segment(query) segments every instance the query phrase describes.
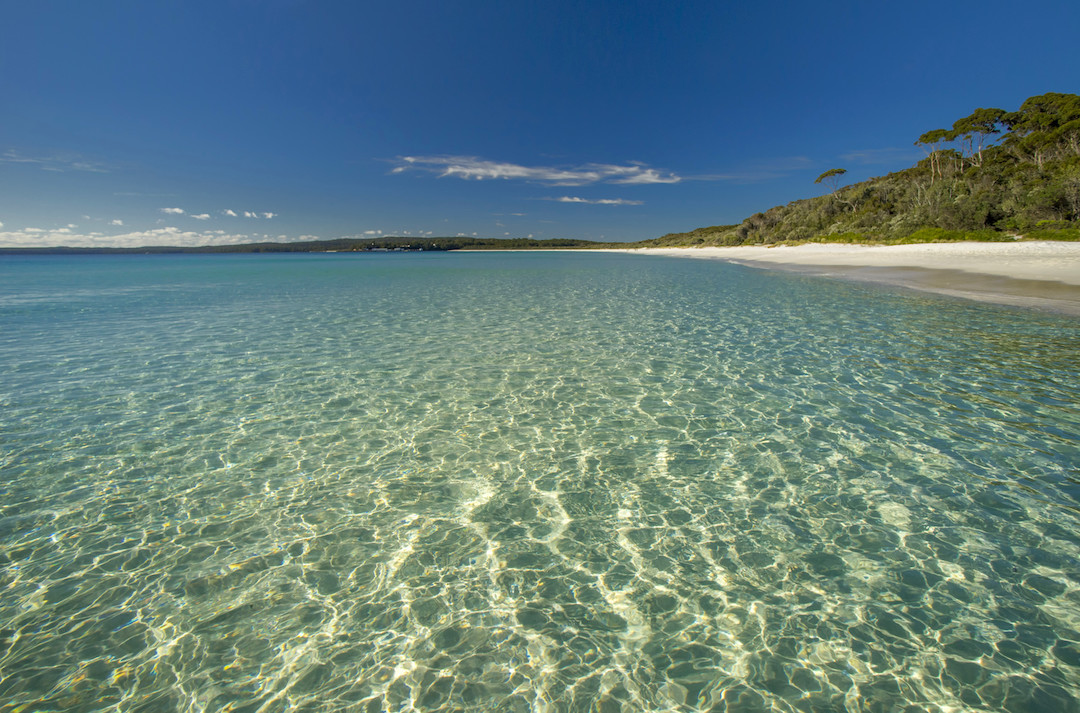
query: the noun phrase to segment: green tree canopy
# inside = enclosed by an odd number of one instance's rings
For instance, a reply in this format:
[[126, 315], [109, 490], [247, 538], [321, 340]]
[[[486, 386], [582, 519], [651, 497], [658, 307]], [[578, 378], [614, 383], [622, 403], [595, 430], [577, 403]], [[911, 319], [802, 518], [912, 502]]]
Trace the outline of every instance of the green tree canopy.
[[916, 142], [916, 145], [923, 145], [928, 147], [929, 161], [931, 173], [931, 181], [933, 181], [934, 177], [942, 174], [940, 158], [940, 148], [942, 144], [950, 140], [950, 131], [945, 129], [935, 129], [922, 134]]
[[1006, 114], [1003, 121], [1010, 132], [1003, 143], [1023, 160], [1030, 160], [1041, 168], [1046, 161], [1072, 156], [1080, 156], [1080, 96], [1072, 94], [1049, 93], [1028, 98], [1016, 112]]
[[818, 184], [824, 183], [829, 186], [832, 193], [836, 193], [839, 187], [839, 178], [848, 172], [843, 168], [834, 168], [826, 171], [819, 176], [814, 182]]
[[996, 137], [1006, 129], [1006, 119], [1007, 113], [1003, 110], [995, 108], [978, 108], [970, 116], [959, 119], [953, 124], [952, 130], [947, 135], [948, 140], [960, 140], [965, 149], [966, 154], [976, 166], [981, 166], [983, 158], [983, 150], [994, 141]]

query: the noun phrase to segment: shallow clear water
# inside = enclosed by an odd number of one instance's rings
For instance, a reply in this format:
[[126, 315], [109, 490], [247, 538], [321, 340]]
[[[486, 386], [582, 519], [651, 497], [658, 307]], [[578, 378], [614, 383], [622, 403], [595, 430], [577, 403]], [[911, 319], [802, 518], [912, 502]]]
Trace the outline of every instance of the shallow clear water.
[[431, 711], [764, 711], [1079, 710], [1080, 701], [1080, 334], [1076, 320], [703, 261], [582, 253], [0, 258], [0, 711]]

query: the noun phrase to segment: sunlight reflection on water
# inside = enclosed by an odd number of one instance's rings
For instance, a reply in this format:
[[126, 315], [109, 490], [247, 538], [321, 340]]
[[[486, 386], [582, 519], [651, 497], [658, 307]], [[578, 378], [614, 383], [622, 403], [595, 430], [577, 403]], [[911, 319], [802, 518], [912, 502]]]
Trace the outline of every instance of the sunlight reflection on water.
[[[1076, 323], [1049, 316], [708, 263], [615, 255], [545, 254], [48, 258], [0, 263], [0, 359], [4, 365], [0, 500], [0, 700], [27, 710], [637, 710], [1076, 710], [1080, 693], [1080, 438]], [[19, 301], [20, 292], [64, 298]]]

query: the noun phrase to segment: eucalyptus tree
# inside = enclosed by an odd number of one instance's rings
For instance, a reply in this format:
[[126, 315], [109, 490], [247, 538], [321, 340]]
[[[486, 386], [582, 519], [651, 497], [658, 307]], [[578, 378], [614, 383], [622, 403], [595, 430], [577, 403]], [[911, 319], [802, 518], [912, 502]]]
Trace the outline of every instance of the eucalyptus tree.
[[981, 166], [983, 162], [983, 150], [990, 145], [1006, 128], [1006, 111], [996, 108], [978, 108], [970, 116], [956, 120], [946, 138], [951, 141], [958, 140], [965, 149], [965, 156], [971, 161], [974, 166]]
[[856, 207], [854, 202], [846, 199], [839, 193], [841, 177], [847, 173], [847, 169], [841, 168], [833, 168], [824, 172], [815, 180], [815, 184], [819, 184], [824, 183], [830, 190], [833, 199], [846, 205], [849, 211], [854, 211]]
[[834, 168], [826, 171], [814, 180], [815, 185], [824, 183], [829, 188], [831, 193], [836, 194], [839, 188], [839, 178], [848, 172], [843, 168]]
[[1069, 156], [1080, 156], [1080, 97], [1074, 94], [1049, 93], [1028, 98], [1016, 112], [1008, 113], [1003, 120], [1010, 132], [1004, 142], [1021, 159], [1029, 159], [1041, 169], [1047, 160]]
[[931, 184], [934, 181], [935, 175], [943, 177], [943, 173], [941, 167], [941, 157], [940, 153], [942, 145], [950, 140], [950, 131], [945, 129], [935, 129], [922, 134], [914, 145], [921, 145], [927, 148], [930, 170], [931, 168]]

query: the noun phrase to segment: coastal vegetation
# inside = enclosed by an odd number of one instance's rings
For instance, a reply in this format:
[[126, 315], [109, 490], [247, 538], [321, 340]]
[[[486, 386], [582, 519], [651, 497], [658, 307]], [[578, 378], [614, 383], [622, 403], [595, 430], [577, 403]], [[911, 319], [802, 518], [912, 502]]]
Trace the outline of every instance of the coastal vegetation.
[[838, 184], [846, 169], [830, 168], [814, 181], [829, 186], [829, 194], [788, 203], [750, 216], [737, 225], [721, 225], [668, 235], [641, 244], [659, 246], [768, 244], [790, 242], [933, 242], [959, 240], [1080, 239], [1080, 95], [1051, 93], [1028, 98], [1015, 112], [983, 107], [955, 121], [951, 128], [930, 130], [914, 142], [926, 151], [926, 157], [911, 168], [846, 186]]

